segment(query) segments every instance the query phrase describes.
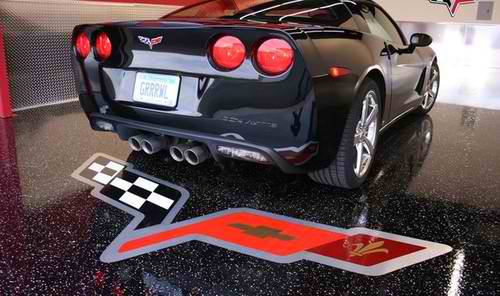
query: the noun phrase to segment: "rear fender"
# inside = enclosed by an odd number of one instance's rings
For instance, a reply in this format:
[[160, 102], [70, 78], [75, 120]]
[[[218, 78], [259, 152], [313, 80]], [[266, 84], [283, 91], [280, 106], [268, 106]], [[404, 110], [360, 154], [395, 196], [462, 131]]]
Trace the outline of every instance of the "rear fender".
[[[334, 160], [341, 142], [347, 119], [361, 84], [372, 71], [378, 71], [385, 77], [384, 66], [380, 65], [382, 61], [381, 52], [373, 51], [374, 45], [382, 47], [383, 43], [369, 35], [347, 30], [340, 29], [319, 31], [316, 29], [312, 32], [304, 31], [308, 38], [297, 42], [301, 49], [313, 79], [315, 95], [314, 126], [320, 146], [319, 152], [310, 164], [310, 171], [326, 167]], [[352, 71], [349, 75], [334, 79], [329, 75], [329, 71], [332, 66], [346, 68]], [[391, 89], [387, 79], [384, 79], [387, 89]]]

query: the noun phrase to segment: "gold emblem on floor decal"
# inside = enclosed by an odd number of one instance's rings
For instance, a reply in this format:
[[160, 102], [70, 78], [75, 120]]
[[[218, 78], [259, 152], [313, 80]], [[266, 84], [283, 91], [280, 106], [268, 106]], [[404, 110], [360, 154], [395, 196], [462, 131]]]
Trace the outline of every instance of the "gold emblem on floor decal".
[[349, 257], [362, 257], [370, 254], [377, 253], [383, 253], [387, 254], [389, 253], [388, 249], [384, 248], [382, 248], [384, 244], [384, 241], [380, 241], [376, 242], [372, 242], [365, 246], [365, 245], [361, 243], [353, 244], [354, 247], [355, 245], [355, 249], [349, 251]]

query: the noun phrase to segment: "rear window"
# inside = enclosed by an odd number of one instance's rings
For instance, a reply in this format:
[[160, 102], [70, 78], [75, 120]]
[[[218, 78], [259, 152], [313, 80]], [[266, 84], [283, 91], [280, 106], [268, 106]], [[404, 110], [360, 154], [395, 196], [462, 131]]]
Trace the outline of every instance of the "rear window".
[[344, 4], [337, 0], [293, 0], [283, 1], [261, 0], [210, 0], [189, 7], [183, 8], [168, 15], [165, 17], [182, 18], [222, 18], [260, 21], [273, 23], [288, 22], [304, 23], [333, 26], [355, 26], [352, 20], [352, 16]]

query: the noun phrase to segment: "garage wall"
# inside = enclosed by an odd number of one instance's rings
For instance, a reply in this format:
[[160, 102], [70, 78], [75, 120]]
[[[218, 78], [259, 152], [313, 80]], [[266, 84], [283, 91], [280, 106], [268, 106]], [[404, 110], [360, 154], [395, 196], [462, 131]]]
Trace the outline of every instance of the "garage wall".
[[[73, 0], [0, 0], [0, 24], [5, 27], [4, 41], [6, 50], [11, 98], [14, 110], [19, 110], [44, 105], [76, 100], [77, 96], [71, 65], [71, 45], [69, 41], [73, 27], [78, 24], [139, 19], [155, 19], [179, 7], [175, 5], [170, 6], [144, 4], [156, 1], [174, 3], [184, 0], [110, 0], [79, 1]], [[431, 34], [435, 40], [433, 46], [439, 57], [444, 79], [439, 101], [491, 108], [500, 109], [500, 85], [494, 79], [500, 75], [500, 0], [495, 0], [495, 8], [492, 22], [479, 23], [475, 20], [478, 4], [462, 5], [456, 17], [452, 19], [445, 6], [432, 4], [427, 0], [377, 0], [399, 21], [405, 33], [409, 36], [414, 32], [423, 32]], [[461, 87], [466, 81], [468, 85], [473, 85], [472, 92], [465, 91]], [[140, 1], [140, 4], [115, 2], [113, 1]]]
[[491, 21], [478, 21], [477, 17], [480, 0], [473, 4], [461, 5], [453, 18], [445, 5], [432, 4], [427, 0], [377, 0], [400, 24], [402, 29], [408, 37], [413, 33], [418, 32], [427, 33], [433, 37], [434, 41], [431, 47], [436, 51], [441, 69], [441, 86], [439, 98], [439, 102], [494, 109], [500, 109], [500, 85], [497, 80], [500, 75], [500, 0], [494, 0], [494, 7]]
[[480, 0], [472, 4], [466, 4], [460, 5], [455, 16], [451, 16], [446, 6], [437, 4], [431, 4], [429, 0], [375, 0], [382, 6], [398, 21], [421, 22], [428, 22], [432, 23], [443, 22], [466, 23], [481, 23], [500, 24], [500, 0], [490, 0], [494, 2], [493, 16], [491, 21], [487, 21], [477, 20], [479, 2], [483, 2], [487, 0]]
[[137, 19], [155, 19], [178, 7], [140, 4], [89, 2], [82, 1], [60, 0], [0, 0], [0, 23], [5, 29], [4, 40], [9, 78], [9, 85], [13, 109], [18, 110], [39, 106], [53, 104], [77, 99], [74, 76], [71, 70], [71, 32], [75, 25], [83, 23], [95, 23], [111, 21], [121, 21]]

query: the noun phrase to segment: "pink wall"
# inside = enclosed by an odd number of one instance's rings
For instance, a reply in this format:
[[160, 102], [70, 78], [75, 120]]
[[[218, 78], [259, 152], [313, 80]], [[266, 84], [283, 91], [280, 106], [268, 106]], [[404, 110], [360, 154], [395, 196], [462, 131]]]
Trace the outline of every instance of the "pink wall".
[[[9, 92], [8, 79], [7, 68], [4, 49], [3, 34], [3, 28], [0, 23], [0, 118], [7, 118], [12, 116], [13, 114], [11, 109], [11, 105]], [[1, 155], [1, 150], [0, 153]]]

